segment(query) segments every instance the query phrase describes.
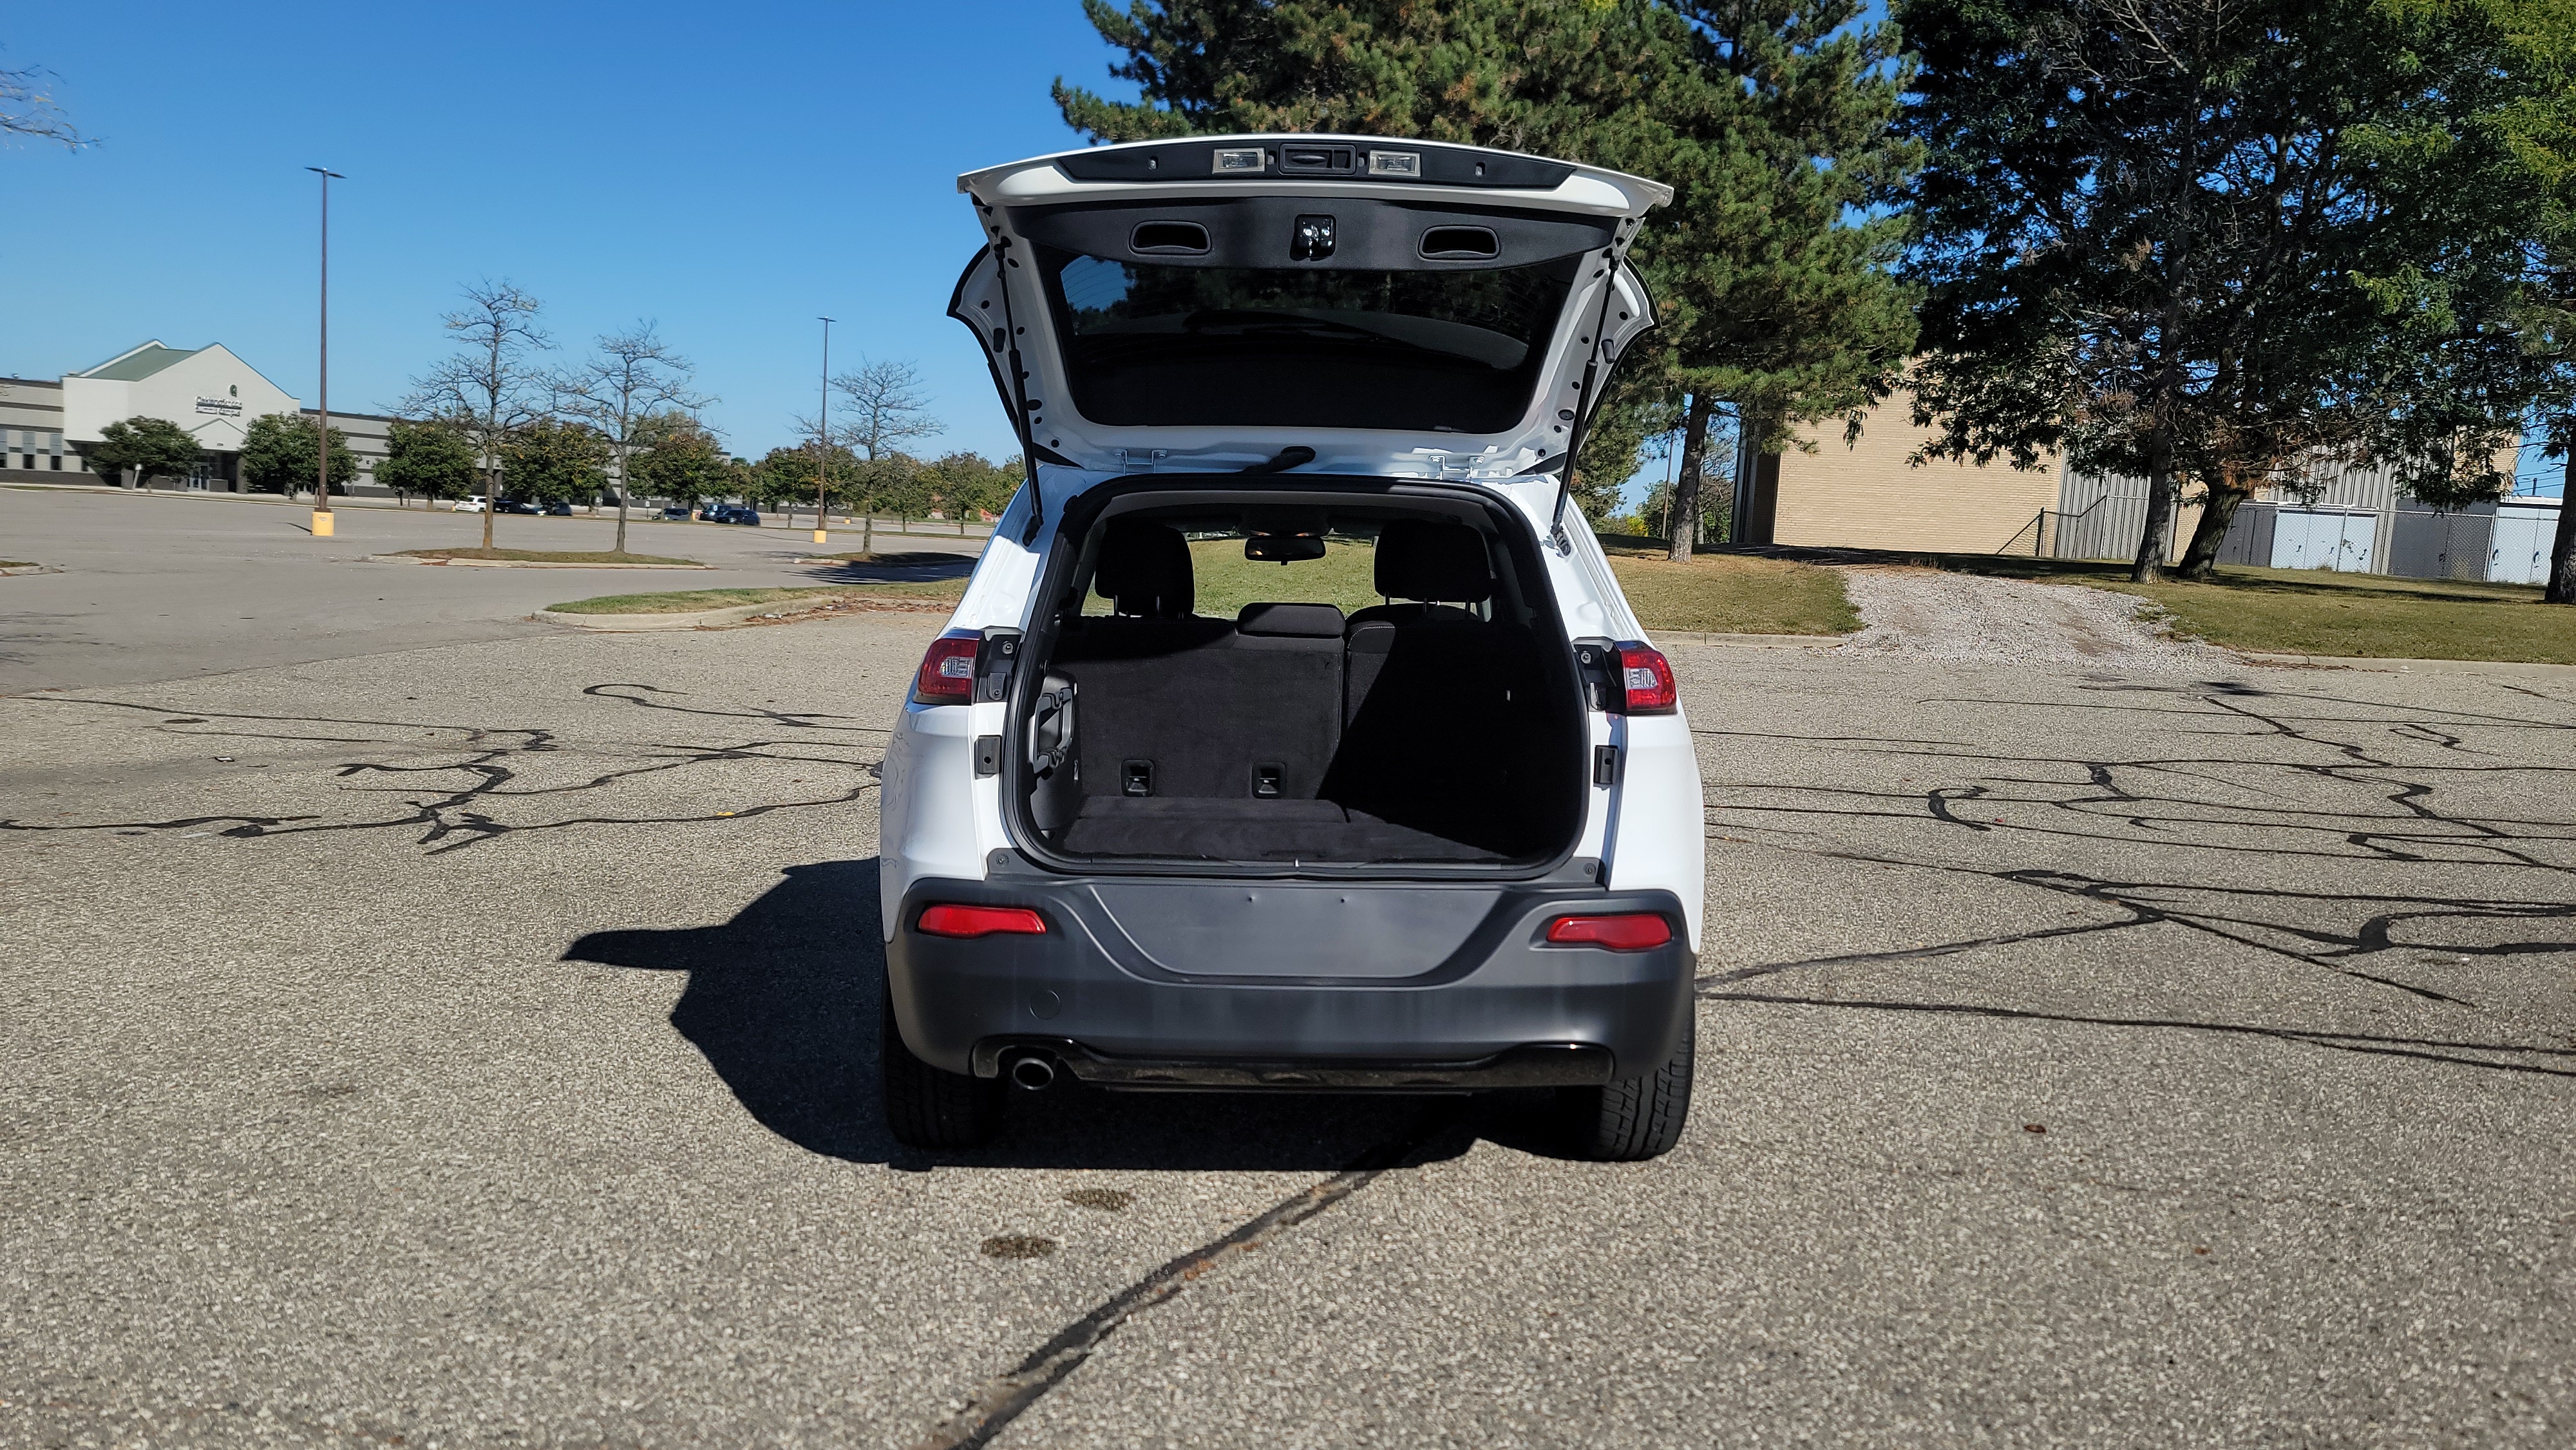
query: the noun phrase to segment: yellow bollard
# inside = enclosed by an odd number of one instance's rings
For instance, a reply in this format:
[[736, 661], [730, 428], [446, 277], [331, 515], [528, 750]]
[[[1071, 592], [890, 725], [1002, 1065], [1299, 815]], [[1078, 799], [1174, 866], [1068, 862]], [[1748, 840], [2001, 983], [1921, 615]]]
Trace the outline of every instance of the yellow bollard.
[[313, 537], [332, 537], [334, 533], [334, 513], [323, 510], [315, 510], [312, 515], [312, 523], [311, 532]]
[[812, 539], [815, 544], [821, 545], [828, 543], [827, 530], [817, 527], [812, 534]]

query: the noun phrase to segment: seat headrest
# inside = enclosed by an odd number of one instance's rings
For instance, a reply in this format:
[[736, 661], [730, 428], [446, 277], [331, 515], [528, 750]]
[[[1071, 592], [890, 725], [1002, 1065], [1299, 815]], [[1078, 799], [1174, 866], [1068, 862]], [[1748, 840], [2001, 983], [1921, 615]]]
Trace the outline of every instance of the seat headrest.
[[1388, 598], [1472, 604], [1488, 599], [1493, 588], [1483, 536], [1464, 524], [1393, 519], [1381, 528], [1376, 549], [1374, 579], [1376, 591]]
[[1191, 614], [1194, 601], [1193, 571], [1186, 540], [1177, 529], [1139, 519], [1113, 519], [1105, 528], [1095, 574], [1095, 591], [1113, 601], [1117, 614], [1179, 618]]
[[1344, 628], [1344, 617], [1337, 607], [1327, 604], [1299, 603], [1251, 603], [1241, 609], [1237, 622], [1237, 631], [1243, 635], [1341, 639]]

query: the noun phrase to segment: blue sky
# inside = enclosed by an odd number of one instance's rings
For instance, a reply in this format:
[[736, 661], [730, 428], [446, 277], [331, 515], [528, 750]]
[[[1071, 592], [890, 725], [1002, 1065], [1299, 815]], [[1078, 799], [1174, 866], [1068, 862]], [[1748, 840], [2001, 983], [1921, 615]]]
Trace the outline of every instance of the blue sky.
[[[978, 5], [546, 3], [176, 5], [84, 1], [13, 8], [0, 33], [0, 61], [58, 72], [57, 98], [101, 145], [74, 154], [30, 144], [0, 151], [0, 182], [13, 203], [0, 242], [0, 374], [51, 379], [155, 337], [180, 348], [220, 341], [311, 405], [315, 388], [316, 163], [334, 167], [332, 404], [381, 411], [447, 348], [437, 322], [469, 281], [507, 278], [539, 296], [567, 362], [599, 334], [649, 317], [698, 368], [712, 423], [748, 457], [785, 442], [816, 401], [821, 314], [832, 314], [835, 371], [869, 356], [917, 362], [949, 432], [929, 445], [1007, 455], [1014, 446], [976, 348], [942, 308], [978, 234], [953, 179], [962, 170], [1078, 145], [1047, 95], [1054, 77], [1126, 95], [1076, 0], [983, 0]], [[2560, 466], [2522, 458], [2557, 493]]]
[[446, 348], [437, 321], [467, 281], [508, 278], [539, 296], [567, 360], [599, 333], [652, 317], [720, 401], [708, 415], [739, 453], [791, 440], [792, 417], [815, 406], [821, 314], [832, 314], [835, 372], [868, 355], [917, 361], [950, 432], [933, 446], [1015, 451], [983, 363], [943, 306], [978, 234], [953, 178], [962, 170], [1075, 145], [1046, 93], [1057, 74], [1100, 89], [1110, 55], [1071, 0], [990, 0], [968, 5], [628, 4], [173, 5], [81, 2], [9, 8], [0, 57], [57, 71], [56, 97], [101, 145], [72, 155], [30, 144], [0, 151], [11, 215], [0, 245], [10, 297], [0, 316], [0, 373], [51, 379], [156, 336], [178, 348], [220, 341], [311, 406], [315, 391], [316, 163], [347, 174], [332, 193], [332, 404], [378, 411]]

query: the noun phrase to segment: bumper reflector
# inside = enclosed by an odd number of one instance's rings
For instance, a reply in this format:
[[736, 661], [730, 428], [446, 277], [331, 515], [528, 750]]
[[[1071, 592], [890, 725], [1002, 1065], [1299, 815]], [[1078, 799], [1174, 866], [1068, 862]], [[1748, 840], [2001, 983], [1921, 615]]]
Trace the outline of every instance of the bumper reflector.
[[1043, 917], [1032, 909], [951, 904], [935, 904], [923, 909], [916, 928], [925, 934], [955, 938], [976, 938], [996, 934], [1044, 935], [1047, 930]]
[[1548, 926], [1545, 939], [1552, 944], [1595, 946], [1615, 951], [1642, 951], [1664, 946], [1672, 940], [1672, 929], [1664, 917], [1650, 912], [1599, 916], [1571, 916], [1555, 918]]

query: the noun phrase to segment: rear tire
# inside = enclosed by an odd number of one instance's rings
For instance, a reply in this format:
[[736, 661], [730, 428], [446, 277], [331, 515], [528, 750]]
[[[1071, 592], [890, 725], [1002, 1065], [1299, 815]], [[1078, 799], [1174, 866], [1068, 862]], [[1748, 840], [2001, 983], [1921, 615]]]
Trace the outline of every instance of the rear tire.
[[1690, 1102], [1694, 1069], [1696, 1024], [1694, 1014], [1688, 1018], [1673, 1056], [1657, 1069], [1626, 1081], [1595, 1087], [1559, 1089], [1559, 1101], [1569, 1120], [1573, 1146], [1581, 1156], [1600, 1161], [1640, 1161], [1657, 1157], [1674, 1147], [1682, 1134]]
[[882, 1100], [890, 1132], [898, 1142], [913, 1148], [937, 1150], [971, 1148], [988, 1142], [1000, 1127], [1005, 1089], [1003, 1081], [947, 1072], [920, 1060], [902, 1040], [889, 990], [881, 1003], [880, 1048]]

